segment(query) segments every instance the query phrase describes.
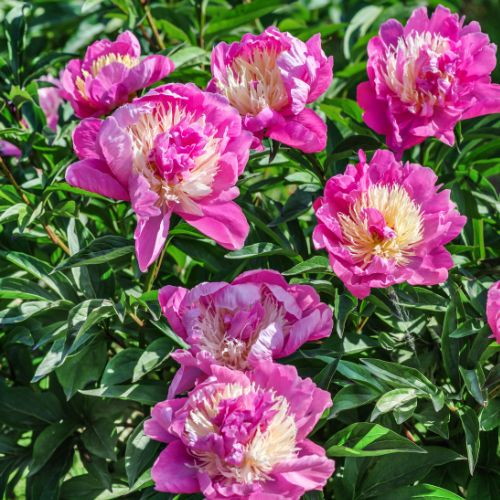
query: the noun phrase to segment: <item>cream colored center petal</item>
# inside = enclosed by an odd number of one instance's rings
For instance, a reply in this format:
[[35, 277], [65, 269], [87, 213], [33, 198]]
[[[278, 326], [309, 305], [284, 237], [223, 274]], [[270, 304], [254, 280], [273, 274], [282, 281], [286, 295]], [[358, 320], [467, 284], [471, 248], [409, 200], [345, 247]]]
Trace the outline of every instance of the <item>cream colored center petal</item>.
[[281, 328], [285, 336], [289, 329], [285, 319], [285, 312], [272, 296], [268, 294], [263, 301], [264, 315], [248, 338], [239, 338], [228, 335], [226, 330], [225, 319], [234, 313], [225, 309], [209, 307], [200, 317], [196, 328], [200, 337], [199, 344], [200, 349], [211, 353], [215, 360], [222, 365], [235, 369], [244, 370], [248, 368], [247, 358], [260, 333], [265, 329], [273, 325], [277, 328]]
[[77, 88], [83, 98], [88, 99], [85, 87], [86, 81], [91, 77], [95, 78], [104, 67], [112, 63], [116, 62], [120, 63], [129, 68], [133, 68], [139, 64], [140, 60], [141, 59], [126, 55], [111, 53], [97, 59], [92, 63], [90, 72], [82, 69], [82, 77], [78, 76], [75, 82]]
[[[250, 441], [244, 445], [242, 452], [243, 458], [241, 465], [237, 467], [225, 462], [223, 458], [211, 452], [195, 453], [200, 467], [212, 477], [217, 476], [223, 476], [230, 482], [234, 481], [247, 484], [268, 479], [275, 465], [283, 461], [295, 458], [297, 453], [296, 443], [297, 435], [297, 427], [294, 419], [290, 412], [289, 405], [286, 399], [281, 396], [274, 395], [274, 404], [273, 409], [275, 413], [266, 429], [258, 430]], [[191, 440], [197, 437], [204, 437], [212, 433], [217, 433], [218, 429], [212, 422], [218, 412], [218, 404], [225, 399], [232, 399], [259, 389], [254, 386], [244, 387], [237, 384], [227, 384], [223, 390], [204, 400], [200, 406], [190, 412], [185, 425], [186, 437]]]
[[[339, 214], [339, 220], [346, 245], [356, 262], [368, 265], [375, 255], [387, 259], [393, 260], [399, 265], [405, 265], [411, 256], [416, 245], [423, 240], [423, 223], [420, 208], [410, 197], [404, 188], [398, 185], [373, 185], [352, 205], [348, 214]], [[384, 239], [369, 230], [368, 222], [362, 211], [367, 208], [375, 208], [384, 216], [386, 224], [395, 232], [395, 237]]]
[[255, 51], [249, 59], [241, 57], [235, 58], [227, 72], [226, 82], [219, 81], [218, 85], [221, 91], [228, 99], [231, 104], [243, 115], [255, 115], [267, 107], [278, 111], [288, 104], [288, 97], [277, 63], [279, 53], [275, 50], [270, 51]]
[[186, 212], [197, 214], [202, 214], [195, 201], [211, 194], [214, 180], [219, 168], [219, 149], [221, 140], [213, 136], [208, 137], [203, 153], [194, 159], [194, 167], [185, 175], [176, 182], [170, 182], [159, 175], [155, 165], [149, 159], [149, 154], [153, 150], [155, 138], [159, 135], [170, 130], [182, 121], [190, 124], [198, 123], [201, 127], [205, 127], [205, 116], [195, 118], [194, 114], [187, 111], [183, 108], [175, 106], [167, 106], [159, 105], [154, 109], [142, 114], [136, 122], [128, 128], [132, 141], [134, 154], [133, 163], [134, 170], [146, 178], [152, 188], [160, 197], [159, 203], [168, 205], [177, 204]]
[[[415, 106], [416, 113], [426, 104], [431, 106], [444, 97], [445, 88], [453, 82], [453, 75], [440, 71], [437, 64], [440, 56], [449, 50], [449, 41], [445, 38], [438, 34], [427, 32], [422, 33], [414, 33], [407, 37], [399, 39], [397, 46], [390, 49], [387, 54], [385, 80], [390, 89], [400, 97], [401, 101]], [[419, 59], [424, 52], [428, 58], [428, 63], [424, 69], [433, 72], [443, 84], [433, 92], [420, 87], [418, 81], [422, 68]]]

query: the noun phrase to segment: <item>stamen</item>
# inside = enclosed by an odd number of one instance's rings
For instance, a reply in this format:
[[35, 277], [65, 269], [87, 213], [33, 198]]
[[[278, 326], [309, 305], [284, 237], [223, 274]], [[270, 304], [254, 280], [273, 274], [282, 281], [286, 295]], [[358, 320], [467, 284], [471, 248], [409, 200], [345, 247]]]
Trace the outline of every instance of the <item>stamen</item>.
[[231, 104], [243, 115], [248, 114], [255, 115], [267, 107], [278, 111], [288, 104], [288, 97], [277, 63], [279, 52], [273, 50], [255, 50], [248, 59], [243, 57], [235, 58], [227, 73], [227, 81], [218, 83], [220, 89], [226, 96]]
[[[393, 260], [399, 265], [405, 265], [413, 254], [413, 250], [417, 244], [421, 242], [423, 237], [423, 224], [420, 209], [410, 197], [404, 188], [398, 185], [389, 186], [385, 185], [373, 185], [351, 206], [349, 214], [339, 214], [339, 220], [343, 235], [349, 250], [355, 261], [368, 265], [375, 255], [387, 259]], [[368, 208], [373, 208], [379, 211], [384, 217], [386, 226], [392, 229], [391, 237], [384, 238], [369, 229], [369, 224], [364, 212]]]
[[[445, 99], [446, 91], [452, 83], [453, 76], [446, 72], [440, 70], [438, 63], [440, 56], [448, 51], [450, 47], [448, 39], [438, 34], [428, 32], [420, 33], [414, 32], [410, 36], [399, 38], [397, 46], [392, 46], [388, 49], [386, 63], [385, 81], [391, 90], [398, 95], [402, 102], [413, 105], [413, 111], [418, 113], [426, 106], [433, 106], [439, 101]], [[428, 85], [430, 80], [422, 73], [434, 73], [434, 80], [439, 80], [440, 84], [431, 90], [420, 86], [419, 80], [425, 81]], [[427, 58], [427, 64], [422, 64], [422, 53]]]
[[[197, 465], [211, 476], [223, 476], [229, 481], [250, 484], [256, 481], [269, 479], [269, 474], [277, 463], [295, 458], [297, 451], [296, 445], [297, 429], [295, 421], [289, 410], [289, 405], [285, 398], [271, 392], [273, 406], [268, 411], [274, 413], [266, 427], [258, 426], [256, 432], [247, 443], [242, 443], [242, 459], [240, 464], [236, 466], [225, 461], [223, 457], [211, 451], [200, 451], [196, 452], [191, 448], [197, 459]], [[204, 438], [211, 434], [221, 432], [213, 422], [218, 413], [218, 409], [221, 402], [228, 399], [234, 399], [252, 393], [264, 391], [256, 386], [243, 387], [237, 384], [228, 384], [218, 392], [210, 395], [201, 401], [199, 406], [192, 410], [187, 417], [185, 427], [186, 437], [194, 446], [198, 438]]]

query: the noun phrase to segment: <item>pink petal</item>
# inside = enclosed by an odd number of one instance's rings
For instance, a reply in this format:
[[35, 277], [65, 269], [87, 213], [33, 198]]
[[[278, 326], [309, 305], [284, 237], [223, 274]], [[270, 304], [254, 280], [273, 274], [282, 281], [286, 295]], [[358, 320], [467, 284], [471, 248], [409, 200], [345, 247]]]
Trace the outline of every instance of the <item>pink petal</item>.
[[282, 121], [277, 123], [273, 123], [267, 130], [267, 135], [271, 138], [289, 146], [299, 149], [304, 152], [309, 153], [322, 151], [326, 147], [327, 133], [327, 129], [326, 125], [320, 117], [311, 109], [305, 107], [298, 115], [287, 117]]
[[148, 268], [156, 259], [159, 255], [165, 243], [168, 234], [171, 212], [146, 219], [139, 219], [137, 225], [134, 235], [135, 241], [136, 254], [138, 261], [139, 267], [142, 272], [146, 272]]
[[242, 248], [249, 231], [249, 225], [240, 207], [235, 202], [226, 202], [226, 203], [202, 205], [203, 215], [197, 215], [180, 212], [176, 212], [190, 224], [204, 234], [212, 239], [225, 248], [231, 250]]
[[129, 201], [129, 196], [128, 192], [118, 180], [113, 175], [103, 160], [91, 159], [87, 159], [76, 162], [69, 166], [66, 172], [66, 180], [70, 185], [114, 199], [118, 200]]
[[188, 494], [200, 491], [200, 487], [197, 478], [197, 468], [195, 467], [194, 460], [187, 452], [181, 441], [174, 441], [167, 446], [161, 453], [152, 468], [151, 473], [157, 491], [175, 493], [183, 493]]

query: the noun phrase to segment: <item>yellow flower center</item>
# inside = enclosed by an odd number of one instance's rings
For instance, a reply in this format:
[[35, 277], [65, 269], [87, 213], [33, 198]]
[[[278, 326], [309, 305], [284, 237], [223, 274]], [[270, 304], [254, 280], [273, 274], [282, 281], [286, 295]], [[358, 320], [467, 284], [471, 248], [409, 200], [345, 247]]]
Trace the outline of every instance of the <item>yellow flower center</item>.
[[[420, 209], [410, 197], [404, 188], [398, 185], [389, 186], [385, 185], [373, 185], [352, 205], [348, 214], [339, 214], [339, 220], [346, 245], [355, 261], [365, 265], [369, 264], [374, 256], [393, 260], [399, 265], [405, 265], [413, 254], [414, 247], [423, 240], [423, 223]], [[386, 225], [394, 231], [394, 238], [383, 238], [369, 229], [369, 223], [363, 211], [368, 208], [377, 209], [384, 217]]]

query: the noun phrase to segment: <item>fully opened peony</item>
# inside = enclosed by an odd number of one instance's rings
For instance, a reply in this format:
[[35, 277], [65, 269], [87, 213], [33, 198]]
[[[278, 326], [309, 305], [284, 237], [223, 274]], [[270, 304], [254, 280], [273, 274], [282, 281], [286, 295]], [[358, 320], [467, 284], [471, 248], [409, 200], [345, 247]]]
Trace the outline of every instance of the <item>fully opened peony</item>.
[[358, 86], [358, 103], [364, 110], [363, 117], [368, 126], [377, 132], [385, 135], [389, 147], [399, 153], [421, 142], [428, 137], [435, 137], [449, 145], [454, 143], [454, 127], [458, 121], [500, 111], [500, 85], [492, 84], [490, 75], [496, 64], [496, 46], [489, 42], [488, 36], [482, 33], [476, 21], [464, 26], [464, 21], [444, 7], [438, 6], [429, 19], [425, 7], [416, 9], [404, 27], [393, 18], [382, 25], [378, 36], [371, 39], [368, 45], [369, 60], [367, 69], [369, 81]]
[[159, 299], [163, 312], [175, 332], [189, 344], [189, 351], [179, 350], [172, 355], [181, 365], [170, 386], [169, 397], [188, 390], [210, 373], [212, 363], [240, 370], [250, 369], [262, 360], [272, 360], [290, 355], [306, 342], [330, 336], [333, 324], [331, 309], [322, 302], [314, 289], [306, 285], [289, 285], [278, 271], [258, 270], [244, 273], [229, 284], [224, 282], [203, 283], [190, 290], [181, 287], [167, 286], [160, 290]]
[[259, 145], [262, 137], [266, 136], [308, 153], [320, 151], [326, 147], [326, 125], [317, 114], [305, 106], [319, 98], [328, 88], [332, 80], [333, 57], [326, 57], [321, 47], [320, 35], [315, 35], [305, 43], [287, 33], [283, 33], [272, 26], [259, 35], [245, 34], [240, 42], [235, 42], [229, 45], [224, 42], [217, 45], [212, 52], [211, 70], [213, 78], [209, 84], [208, 89], [223, 94], [244, 118], [244, 126], [255, 134], [255, 145]]
[[460, 215], [451, 201], [449, 190], [438, 191], [437, 178], [432, 169], [416, 164], [398, 162], [390, 151], [378, 150], [368, 164], [363, 151], [359, 152], [360, 164], [348, 166], [345, 173], [330, 178], [326, 185], [324, 195], [315, 202], [314, 207], [318, 221], [313, 236], [315, 247], [327, 249], [333, 270], [355, 297], [363, 298], [369, 295], [371, 288], [386, 287], [406, 281], [413, 285], [432, 285], [444, 282], [453, 263], [451, 256], [444, 246], [458, 235], [466, 222], [466, 217]]
[[488, 324], [496, 341], [500, 344], [500, 280], [491, 286], [488, 291], [487, 300], [487, 318]]
[[227, 249], [241, 248], [248, 233], [249, 227], [241, 209], [233, 200], [240, 194], [235, 185], [247, 162], [252, 135], [242, 129], [240, 116], [222, 97], [202, 91], [192, 84], [170, 84], [158, 88], [120, 108], [105, 120], [90, 118], [82, 121], [75, 130], [73, 137], [74, 149], [80, 160], [69, 167], [65, 179], [71, 185], [115, 199], [130, 201], [138, 219], [135, 235], [137, 256], [140, 267], [144, 272], [157, 257], [166, 242], [171, 214], [176, 213], [194, 227]]
[[62, 74], [61, 81], [61, 95], [70, 102], [78, 118], [95, 117], [107, 114], [117, 107], [130, 101], [138, 91], [147, 87], [166, 77], [174, 68], [173, 62], [167, 56], [157, 55], [152, 55], [142, 58], [140, 45], [137, 39], [132, 33], [127, 31], [119, 35], [116, 41], [112, 42], [106, 39], [98, 41], [89, 46], [83, 60], [74, 59], [69, 62]]
[[306, 438], [325, 410], [332, 405], [329, 393], [317, 388], [311, 380], [299, 378], [295, 367], [263, 362], [250, 372], [246, 373], [214, 365], [211, 376], [183, 398], [167, 400], [156, 405], [152, 411], [152, 418], [145, 423], [145, 433], [156, 440], [168, 443], [152, 467], [152, 476], [157, 490], [174, 493], [190, 493], [201, 492], [209, 499], [277, 499], [298, 500], [306, 491], [321, 490], [334, 470], [334, 462], [326, 458], [324, 450]]

